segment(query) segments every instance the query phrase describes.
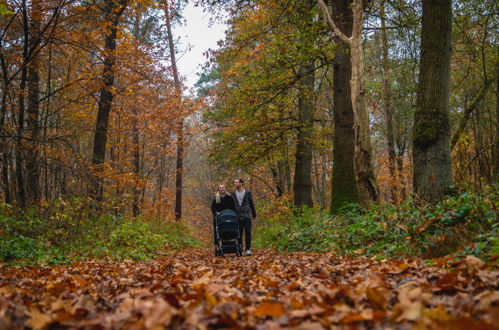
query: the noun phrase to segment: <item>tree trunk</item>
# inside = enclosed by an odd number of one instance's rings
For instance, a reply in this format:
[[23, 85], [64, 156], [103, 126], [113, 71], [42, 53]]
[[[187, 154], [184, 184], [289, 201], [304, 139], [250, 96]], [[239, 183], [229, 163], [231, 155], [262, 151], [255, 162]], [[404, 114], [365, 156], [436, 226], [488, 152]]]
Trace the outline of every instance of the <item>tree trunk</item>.
[[23, 169], [24, 145], [23, 140], [25, 104], [25, 98], [27, 74], [27, 68], [25, 64], [28, 63], [29, 49], [29, 25], [26, 5], [26, 1], [23, 0], [22, 4], [23, 26], [24, 39], [23, 54], [23, 65], [21, 71], [19, 90], [19, 108], [17, 128], [16, 151], [15, 159], [18, 199], [19, 207], [24, 208], [26, 205], [26, 196]]
[[[334, 127], [333, 150], [332, 187], [331, 211], [334, 213], [344, 206], [351, 203], [358, 203], [359, 199], [356, 181], [354, 165], [355, 144], [354, 119], [351, 98], [351, 90], [350, 86], [351, 72], [351, 63], [349, 55], [349, 45], [338, 37], [335, 37], [336, 48], [334, 54], [333, 91], [333, 113]], [[339, 0], [332, 2], [332, 7], [333, 17], [338, 24], [339, 28], [347, 34], [351, 34], [353, 22], [353, 16], [350, 8], [351, 0]]]
[[315, 66], [313, 60], [300, 66], [298, 74], [299, 78], [298, 119], [300, 125], [297, 136], [295, 160], [295, 171], [293, 191], [294, 193], [294, 204], [297, 206], [306, 206], [313, 207], [312, 192], [312, 180], [311, 176], [312, 166], [312, 140], [313, 124], [314, 102], [314, 94]]
[[378, 201], [378, 190], [372, 165], [372, 151], [370, 137], [369, 120], [365, 97], [363, 78], [362, 39], [363, 17], [363, 4], [362, 0], [354, 0], [351, 4], [353, 19], [352, 23], [351, 36], [339, 29], [335, 19], [332, 18], [323, 0], [318, 0], [320, 6], [323, 14], [332, 32], [349, 46], [351, 66], [351, 77], [350, 81], [352, 110], [353, 112], [355, 140], [355, 158], [354, 165], [357, 182], [360, 193], [360, 202], [364, 205]]
[[175, 209], [175, 217], [177, 221], [181, 219], [182, 215], [182, 199], [183, 177], [183, 168], [184, 146], [184, 120], [182, 106], [181, 84], [178, 73], [176, 61], [175, 50], [173, 39], [173, 35], [171, 27], [171, 18], [169, 10], [169, 4], [168, 0], [165, 0], [165, 12], [168, 40], [170, 51], [170, 55], [174, 79], [174, 83], [177, 96], [177, 99], [180, 115], [177, 126], [177, 145], [176, 168], [176, 175], [175, 186], [176, 190]]
[[450, 86], [450, 68], [452, 36], [452, 9], [451, 0], [423, 0], [423, 7], [421, 41], [420, 69], [414, 127], [413, 132], [413, 158], [414, 170], [413, 179], [415, 195], [423, 201], [434, 202], [442, 198], [453, 181], [450, 146], [449, 100]]
[[[7, 143], [6, 138], [0, 136], [0, 147], [2, 159], [1, 158], [2, 168], [2, 186], [4, 193], [4, 200], [6, 204], [11, 204], [13, 200], [12, 200], [10, 180], [9, 175], [9, 165], [10, 149]], [[4, 131], [5, 122], [7, 111], [7, 85], [4, 81], [4, 84], [2, 94], [1, 108], [0, 117], [0, 134], [3, 135]]]
[[39, 37], [42, 12], [41, 4], [40, 0], [33, 0], [31, 11], [30, 41], [31, 53], [34, 54], [28, 65], [28, 86], [27, 127], [31, 140], [27, 149], [26, 172], [26, 178], [29, 197], [31, 203], [36, 203], [40, 200], [39, 179], [38, 152], [38, 141], [40, 132], [39, 121], [39, 86], [40, 82], [39, 73], [39, 64], [40, 66], [39, 54], [35, 50], [36, 45], [38, 44], [37, 39]]
[[134, 218], [140, 215], [140, 197], [141, 193], [140, 182], [140, 133], [138, 123], [138, 111], [135, 106], [133, 109], [133, 117], [132, 121], [133, 131], [132, 137], [133, 159], [133, 168], [135, 179], [135, 183], [133, 189], [133, 203], [132, 208]]
[[110, 27], [106, 34], [104, 49], [104, 65], [102, 77], [103, 85], [100, 91], [100, 96], [98, 104], [98, 111], [94, 137], [92, 162], [96, 175], [93, 190], [94, 198], [99, 206], [103, 200], [103, 189], [104, 177], [103, 168], [105, 161], [108, 127], [113, 98], [113, 90], [115, 74], [115, 70], [114, 66], [116, 59], [115, 51], [116, 47], [117, 29], [120, 17], [126, 8], [126, 1], [121, 1], [118, 3], [114, 0], [106, 0], [105, 5], [105, 23]]
[[350, 47], [352, 66], [351, 91], [355, 126], [354, 127], [355, 132], [356, 152], [355, 156], [356, 174], [361, 194], [361, 201], [363, 205], [367, 205], [372, 202], [378, 202], [379, 195], [374, 172], [372, 168], [372, 153], [369, 123], [369, 116], [365, 99], [365, 94], [363, 76], [364, 68], [362, 54], [362, 43], [363, 9], [362, 0], [355, 0], [352, 5], [354, 20]]
[[496, 64], [496, 126], [495, 124], [496, 132], [495, 141], [494, 156], [493, 181], [495, 183], [499, 182], [499, 61], [497, 61]]
[[[133, 171], [135, 179], [133, 190], [132, 212], [134, 217], [138, 217], [140, 213], [141, 205], [141, 178], [140, 155], [140, 140], [139, 117], [139, 111], [137, 107], [133, 105], [132, 112], [132, 157], [132, 161]], [[139, 10], [136, 14], [133, 33], [136, 40], [139, 41], [140, 39], [140, 33], [141, 13]]]
[[390, 188], [392, 201], [398, 204], [398, 194], [396, 180], [397, 180], [396, 169], [396, 158], [394, 138], [393, 119], [393, 111], [391, 101], [391, 82], [389, 76], [390, 70], [387, 35], [385, 12], [385, 3], [384, 0], [381, 4], [381, 11], [380, 15], [381, 21], [382, 55], [383, 69], [383, 101], [385, 110], [386, 128], [388, 155], [388, 165], [390, 177]]

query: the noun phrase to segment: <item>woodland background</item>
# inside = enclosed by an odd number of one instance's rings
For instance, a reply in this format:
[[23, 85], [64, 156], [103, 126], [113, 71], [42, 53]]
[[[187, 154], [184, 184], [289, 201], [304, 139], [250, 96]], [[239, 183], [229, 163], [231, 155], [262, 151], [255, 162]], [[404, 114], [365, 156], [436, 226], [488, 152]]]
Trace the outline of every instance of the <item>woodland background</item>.
[[[227, 19], [227, 34], [217, 50], [211, 50], [195, 90], [186, 90], [177, 66], [175, 26], [182, 23], [183, 1], [125, 0], [76, 1], [72, 0], [3, 0], [1, 4], [0, 64], [1, 68], [0, 159], [1, 171], [0, 258], [5, 261], [63, 262], [75, 257], [98, 256], [151, 257], [160, 247], [166, 250], [203, 244], [211, 235], [211, 216], [208, 208], [218, 183], [243, 177], [256, 196], [259, 212], [255, 230], [257, 244], [290, 251], [308, 250], [391, 255], [466, 253], [493, 256], [498, 253], [497, 184], [499, 161], [499, 96], [498, 9], [495, 0], [446, 0], [448, 25], [422, 28], [422, 22], [436, 21], [422, 7], [429, 1], [375, 0], [363, 3], [361, 20], [353, 16], [349, 6], [360, 3], [344, 0], [326, 4], [341, 31], [353, 30], [363, 63], [350, 61], [349, 45], [330, 29], [316, 1], [275, 0], [199, 1], [216, 19]], [[422, 39], [441, 45], [450, 36], [453, 48], [433, 61], [422, 61]], [[430, 162], [421, 161], [421, 146], [434, 143], [448, 159], [428, 172]], [[357, 111], [351, 100], [350, 80], [352, 68], [362, 75]], [[444, 89], [435, 98], [438, 110], [426, 104], [424, 81], [428, 90]], [[450, 74], [436, 72], [441, 60], [449, 62]]]

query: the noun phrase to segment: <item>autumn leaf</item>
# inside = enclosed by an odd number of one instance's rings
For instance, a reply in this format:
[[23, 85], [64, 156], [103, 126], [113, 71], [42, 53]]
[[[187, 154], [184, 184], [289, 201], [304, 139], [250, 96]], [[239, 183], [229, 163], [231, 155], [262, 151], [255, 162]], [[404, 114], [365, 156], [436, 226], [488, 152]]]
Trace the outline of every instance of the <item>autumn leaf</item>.
[[39, 308], [33, 307], [32, 307], [29, 312], [29, 318], [26, 323], [26, 325], [36, 330], [38, 329], [42, 329], [49, 325], [51, 323], [52, 319], [48, 314], [40, 312]]
[[265, 302], [264, 301], [261, 305], [256, 308], [253, 314], [254, 316], [259, 317], [269, 316], [274, 317], [280, 317], [281, 315], [285, 313], [285, 309], [283, 305], [279, 303]]

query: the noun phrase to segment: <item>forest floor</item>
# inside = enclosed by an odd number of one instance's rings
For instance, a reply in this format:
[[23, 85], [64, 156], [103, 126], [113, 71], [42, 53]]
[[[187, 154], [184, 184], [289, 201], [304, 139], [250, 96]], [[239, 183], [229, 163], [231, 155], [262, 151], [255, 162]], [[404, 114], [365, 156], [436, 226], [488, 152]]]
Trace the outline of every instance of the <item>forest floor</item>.
[[392, 260], [379, 260], [363, 258], [344, 258], [328, 254], [298, 253], [292, 254], [278, 253], [272, 250], [258, 250], [250, 257], [213, 257], [213, 251], [205, 249], [187, 249], [175, 254], [144, 262], [121, 261], [116, 262], [96, 260], [48, 267], [19, 267], [0, 265], [0, 329], [31, 328], [115, 328], [154, 329], [166, 327], [178, 329], [243, 328], [276, 329], [282, 328], [317, 329], [329, 328], [352, 329], [374, 328], [385, 329], [429, 328], [436, 329], [494, 329], [499, 323], [499, 272], [496, 267], [484, 264], [477, 258], [469, 257], [458, 260], [447, 258], [436, 259], [429, 263], [418, 259]]

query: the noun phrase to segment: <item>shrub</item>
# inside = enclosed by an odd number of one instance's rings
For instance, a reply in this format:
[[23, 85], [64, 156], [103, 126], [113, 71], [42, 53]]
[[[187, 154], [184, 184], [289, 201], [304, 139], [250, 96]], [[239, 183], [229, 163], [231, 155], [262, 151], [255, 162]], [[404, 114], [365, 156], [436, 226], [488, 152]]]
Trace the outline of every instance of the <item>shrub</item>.
[[343, 254], [359, 254], [392, 256], [420, 255], [431, 257], [462, 251], [464, 253], [484, 256], [497, 254], [499, 247], [497, 215], [498, 203], [497, 189], [493, 187], [479, 194], [467, 192], [446, 199], [434, 206], [417, 207], [411, 199], [397, 206], [387, 204], [373, 205], [365, 211], [353, 204], [342, 209], [339, 214], [331, 215], [326, 211], [306, 209], [284, 212], [271, 216], [269, 220], [258, 222], [255, 233], [255, 243], [259, 246], [268, 246], [287, 251], [333, 251]]
[[159, 222], [154, 224], [138, 219], [127, 219], [111, 215], [91, 216], [85, 208], [85, 203], [78, 199], [69, 199], [69, 201], [54, 201], [50, 206], [46, 205], [37, 209], [33, 208], [19, 214], [15, 214], [14, 209], [7, 205], [0, 205], [0, 261], [12, 263], [59, 263], [81, 258], [94, 257], [127, 258], [140, 260], [157, 256], [159, 251], [167, 251], [200, 244], [192, 238], [189, 226], [184, 224]]

